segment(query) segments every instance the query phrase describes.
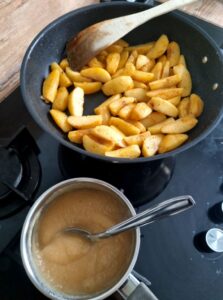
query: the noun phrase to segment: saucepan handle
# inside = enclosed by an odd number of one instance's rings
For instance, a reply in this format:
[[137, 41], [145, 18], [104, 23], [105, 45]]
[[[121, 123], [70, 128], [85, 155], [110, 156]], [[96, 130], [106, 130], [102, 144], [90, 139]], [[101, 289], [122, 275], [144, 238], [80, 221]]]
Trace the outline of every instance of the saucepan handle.
[[158, 299], [152, 292], [144, 283], [140, 283], [134, 291], [127, 299], [130, 300], [158, 300]]
[[119, 290], [118, 292], [122, 298], [122, 299], [129, 300], [158, 300], [158, 299], [153, 293], [147, 285], [143, 282], [141, 282], [131, 273], [128, 278], [128, 279], [125, 283]]

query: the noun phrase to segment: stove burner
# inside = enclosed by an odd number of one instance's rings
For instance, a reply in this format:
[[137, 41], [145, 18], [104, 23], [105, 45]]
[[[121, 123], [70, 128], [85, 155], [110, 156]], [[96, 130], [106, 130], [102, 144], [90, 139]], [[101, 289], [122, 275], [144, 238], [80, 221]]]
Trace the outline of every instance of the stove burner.
[[208, 261], [212, 261], [214, 262], [222, 258], [223, 257], [223, 253], [221, 252], [215, 252], [208, 246], [206, 241], [206, 237], [208, 230], [207, 230], [199, 233], [194, 236], [193, 243], [195, 247], [198, 252], [202, 253], [201, 258], [202, 258]]
[[10, 189], [6, 186], [11, 185], [17, 188], [21, 180], [22, 176], [23, 169], [20, 161], [15, 150], [12, 148], [6, 149], [1, 147], [0, 150], [0, 171], [1, 169], [0, 176], [0, 199], [4, 198], [5, 197], [10, 193]]
[[92, 177], [106, 181], [115, 186], [124, 192], [134, 206], [138, 206], [150, 201], [161, 193], [171, 179], [174, 167], [174, 159], [171, 157], [164, 160], [153, 161], [145, 164], [115, 164], [99, 161], [75, 152], [61, 145], [58, 152], [58, 159], [60, 168], [62, 173], [65, 178], [82, 177]]
[[16, 213], [25, 206], [27, 205], [27, 201], [31, 199], [38, 186], [41, 174], [40, 165], [37, 156], [39, 150], [32, 137], [26, 128], [22, 128], [11, 140], [8, 145], [0, 148], [0, 196], [0, 219], [6, 218]]

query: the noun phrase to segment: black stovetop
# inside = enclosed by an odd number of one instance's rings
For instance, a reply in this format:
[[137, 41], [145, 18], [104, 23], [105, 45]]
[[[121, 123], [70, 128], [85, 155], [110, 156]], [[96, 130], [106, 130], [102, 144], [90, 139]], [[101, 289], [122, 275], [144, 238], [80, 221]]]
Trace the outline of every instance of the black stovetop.
[[[223, 254], [207, 252], [203, 246], [203, 233], [213, 227], [219, 227], [223, 229], [223, 219], [216, 216], [215, 209], [223, 200], [223, 122], [221, 122], [215, 130], [203, 141], [193, 148], [178, 155], [175, 159], [175, 167], [172, 178], [162, 193], [151, 202], [141, 206], [136, 210], [142, 210], [153, 204], [177, 195], [191, 194], [198, 204], [191, 210], [176, 216], [142, 228], [142, 239], [140, 253], [135, 270], [149, 279], [152, 283], [151, 289], [160, 300], [219, 300], [223, 299]], [[25, 125], [34, 138], [40, 150], [39, 159], [42, 170], [42, 175], [39, 187], [35, 195], [34, 200], [44, 191], [51, 186], [64, 179], [59, 166], [59, 153], [61, 149], [56, 140], [38, 128], [27, 112], [22, 101], [19, 88], [0, 105], [0, 145], [5, 145], [20, 127]], [[19, 246], [20, 230], [28, 210], [28, 205], [17, 214], [9, 218], [0, 221], [0, 300], [32, 299], [46, 299], [33, 286], [26, 275], [20, 259]], [[192, 18], [204, 28], [217, 42], [221, 47], [223, 33], [221, 29]]]

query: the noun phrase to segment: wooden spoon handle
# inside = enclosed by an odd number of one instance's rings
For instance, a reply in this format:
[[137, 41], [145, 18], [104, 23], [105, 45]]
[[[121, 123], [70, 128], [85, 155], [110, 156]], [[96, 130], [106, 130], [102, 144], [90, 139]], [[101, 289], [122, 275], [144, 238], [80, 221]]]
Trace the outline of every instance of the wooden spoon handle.
[[150, 20], [156, 17], [164, 14], [174, 10], [185, 5], [186, 5], [194, 2], [198, 0], [170, 0], [153, 8], [141, 12], [126, 16], [122, 17], [122, 21], [128, 25], [128, 28], [132, 28], [129, 31]]

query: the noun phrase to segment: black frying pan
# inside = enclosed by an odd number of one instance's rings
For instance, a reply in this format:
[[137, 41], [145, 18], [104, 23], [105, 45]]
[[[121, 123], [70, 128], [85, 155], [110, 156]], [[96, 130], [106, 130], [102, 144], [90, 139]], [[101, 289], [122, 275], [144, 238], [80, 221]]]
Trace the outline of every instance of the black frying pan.
[[[197, 126], [189, 132], [189, 140], [182, 146], [170, 152], [164, 154], [160, 154], [150, 158], [124, 159], [114, 159], [117, 162], [127, 163], [146, 162], [167, 157], [178, 153], [189, 148], [199, 142], [210, 133], [220, 120], [223, 108], [223, 85], [222, 81], [223, 75], [223, 60], [220, 51], [214, 41], [202, 30], [196, 25], [186, 18], [172, 13], [170, 13], [150, 21], [131, 32], [125, 38], [131, 45], [143, 43], [156, 39], [163, 33], [167, 34], [170, 40], [177, 41], [181, 47], [181, 52], [185, 55], [188, 67], [192, 75], [193, 85], [193, 92], [197, 93], [201, 96], [205, 103], [204, 111], [200, 118]], [[66, 42], [74, 35], [88, 26], [103, 20], [128, 14], [135, 13], [150, 7], [144, 4], [120, 2], [118, 3], [106, 3], [85, 7], [71, 12], [59, 18], [46, 27], [33, 41], [26, 52], [21, 69], [21, 84], [22, 94], [26, 105], [29, 111], [35, 120], [42, 128], [53, 136], [62, 144], [80, 153], [91, 157], [110, 162], [115, 161], [111, 158], [90, 153], [84, 150], [81, 146], [71, 143], [63, 133], [57, 128], [49, 115], [49, 105], [45, 104], [40, 98], [43, 79], [48, 75], [50, 63], [54, 61], [60, 61], [63, 56]], [[89, 114], [93, 113], [93, 108], [107, 98], [101, 93], [97, 93], [89, 96], [85, 96], [85, 114]], [[208, 60], [206, 64], [202, 63], [202, 57], [207, 56]], [[213, 91], [213, 84], [218, 83], [218, 88]]]

